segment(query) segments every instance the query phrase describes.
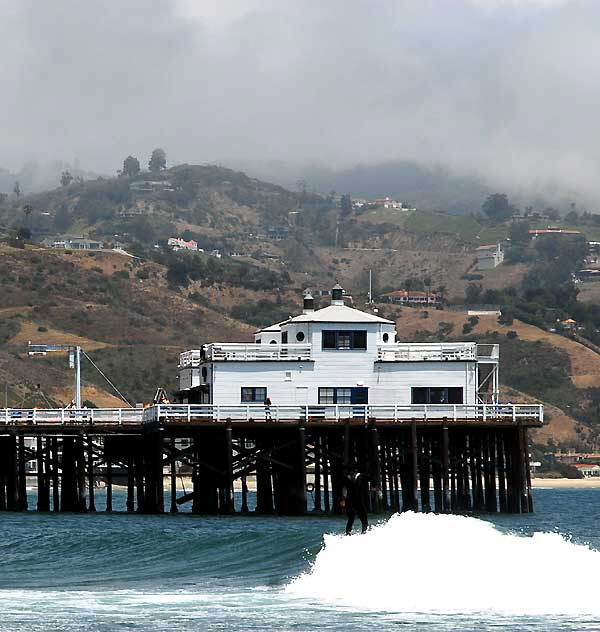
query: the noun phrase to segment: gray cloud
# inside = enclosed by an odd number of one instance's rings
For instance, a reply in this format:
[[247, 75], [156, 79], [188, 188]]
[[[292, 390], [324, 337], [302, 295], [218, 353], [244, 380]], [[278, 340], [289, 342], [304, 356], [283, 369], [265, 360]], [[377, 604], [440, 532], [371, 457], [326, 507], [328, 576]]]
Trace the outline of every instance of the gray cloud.
[[128, 152], [145, 159], [155, 145], [164, 146], [171, 160], [194, 162], [240, 160], [318, 161], [339, 166], [396, 159], [443, 164], [461, 173], [482, 174], [496, 185], [525, 190], [559, 190], [600, 201], [600, 150], [595, 134], [600, 98], [600, 4], [593, 0], [328, 0], [261, 0], [198, 2], [187, 0], [126, 0], [99, 2], [64, 0], [47, 2], [0, 0], [1, 110], [0, 165], [16, 168], [25, 160], [79, 159], [86, 168], [113, 172]]

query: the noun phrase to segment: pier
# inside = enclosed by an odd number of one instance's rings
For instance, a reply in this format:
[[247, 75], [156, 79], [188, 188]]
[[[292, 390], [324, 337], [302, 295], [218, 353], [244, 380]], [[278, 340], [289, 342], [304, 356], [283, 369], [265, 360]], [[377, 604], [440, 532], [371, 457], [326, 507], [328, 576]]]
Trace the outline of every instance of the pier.
[[[192, 513], [229, 514], [248, 511], [248, 479], [256, 483], [256, 513], [300, 516], [308, 511], [308, 495], [312, 496], [315, 513], [337, 513], [344, 470], [352, 462], [370, 479], [367, 503], [372, 514], [399, 511], [433, 511], [443, 513], [489, 512], [527, 513], [533, 511], [527, 431], [543, 424], [543, 407], [538, 405], [486, 404], [320, 405], [292, 406], [185, 404], [168, 404], [139, 409], [0, 409], [0, 511], [112, 511], [112, 490], [117, 481], [127, 488], [127, 510], [148, 513], [177, 512], [182, 505], [190, 502]], [[178, 493], [176, 480], [183, 466], [192, 478], [192, 490]], [[31, 507], [27, 492], [27, 477], [37, 479], [37, 504]], [[106, 487], [106, 506], [97, 506], [94, 492], [100, 480]], [[242, 492], [234, 496], [234, 486]]]

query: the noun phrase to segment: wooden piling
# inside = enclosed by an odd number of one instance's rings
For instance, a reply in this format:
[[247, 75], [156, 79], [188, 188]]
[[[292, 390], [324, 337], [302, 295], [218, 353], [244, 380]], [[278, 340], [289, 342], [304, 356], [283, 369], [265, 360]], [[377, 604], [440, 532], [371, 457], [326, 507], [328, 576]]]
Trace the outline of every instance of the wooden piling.
[[25, 438], [23, 435], [19, 435], [18, 440], [18, 507], [19, 511], [26, 511], [28, 507], [26, 473], [26, 465], [27, 461], [25, 455]]
[[88, 511], [92, 512], [96, 512], [95, 501], [95, 485], [94, 466], [93, 439], [89, 434], [87, 437], [88, 475], [88, 486], [89, 502]]
[[176, 450], [176, 445], [175, 438], [171, 438], [170, 441], [171, 452], [170, 469], [170, 513], [178, 513], [177, 498], [177, 485], [176, 456], [175, 458]]
[[113, 489], [112, 487], [113, 483], [112, 460], [110, 456], [106, 456], [106, 512], [112, 512], [113, 508], [112, 495]]

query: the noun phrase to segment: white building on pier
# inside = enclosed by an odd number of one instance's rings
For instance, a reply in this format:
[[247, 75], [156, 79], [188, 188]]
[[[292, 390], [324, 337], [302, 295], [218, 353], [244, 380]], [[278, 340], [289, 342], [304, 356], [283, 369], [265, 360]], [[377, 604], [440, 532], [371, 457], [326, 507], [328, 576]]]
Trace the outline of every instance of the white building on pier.
[[422, 344], [401, 342], [393, 321], [346, 306], [343, 300], [343, 289], [337, 285], [332, 291], [331, 304], [315, 311], [312, 295], [305, 296], [303, 313], [256, 332], [254, 344], [214, 343], [203, 345], [201, 349], [187, 351], [180, 356], [178, 398], [182, 403], [232, 406], [263, 404], [268, 396], [274, 406], [322, 406], [341, 405], [352, 406], [469, 405], [497, 403], [498, 387], [498, 345], [477, 345], [473, 342]]

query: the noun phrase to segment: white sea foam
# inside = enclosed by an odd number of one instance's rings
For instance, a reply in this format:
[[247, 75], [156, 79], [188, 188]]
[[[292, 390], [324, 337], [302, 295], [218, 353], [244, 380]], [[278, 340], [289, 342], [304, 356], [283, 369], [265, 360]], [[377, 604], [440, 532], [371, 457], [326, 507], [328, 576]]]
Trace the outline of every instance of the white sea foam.
[[292, 581], [284, 590], [288, 594], [356, 608], [391, 612], [488, 613], [519, 615], [583, 615], [600, 614], [600, 600], [598, 596], [600, 553], [586, 546], [577, 545], [557, 533], [536, 533], [530, 537], [503, 533], [487, 522], [469, 517], [443, 515], [404, 513], [371, 530], [367, 534], [348, 537], [325, 534], [323, 546], [310, 570]]

